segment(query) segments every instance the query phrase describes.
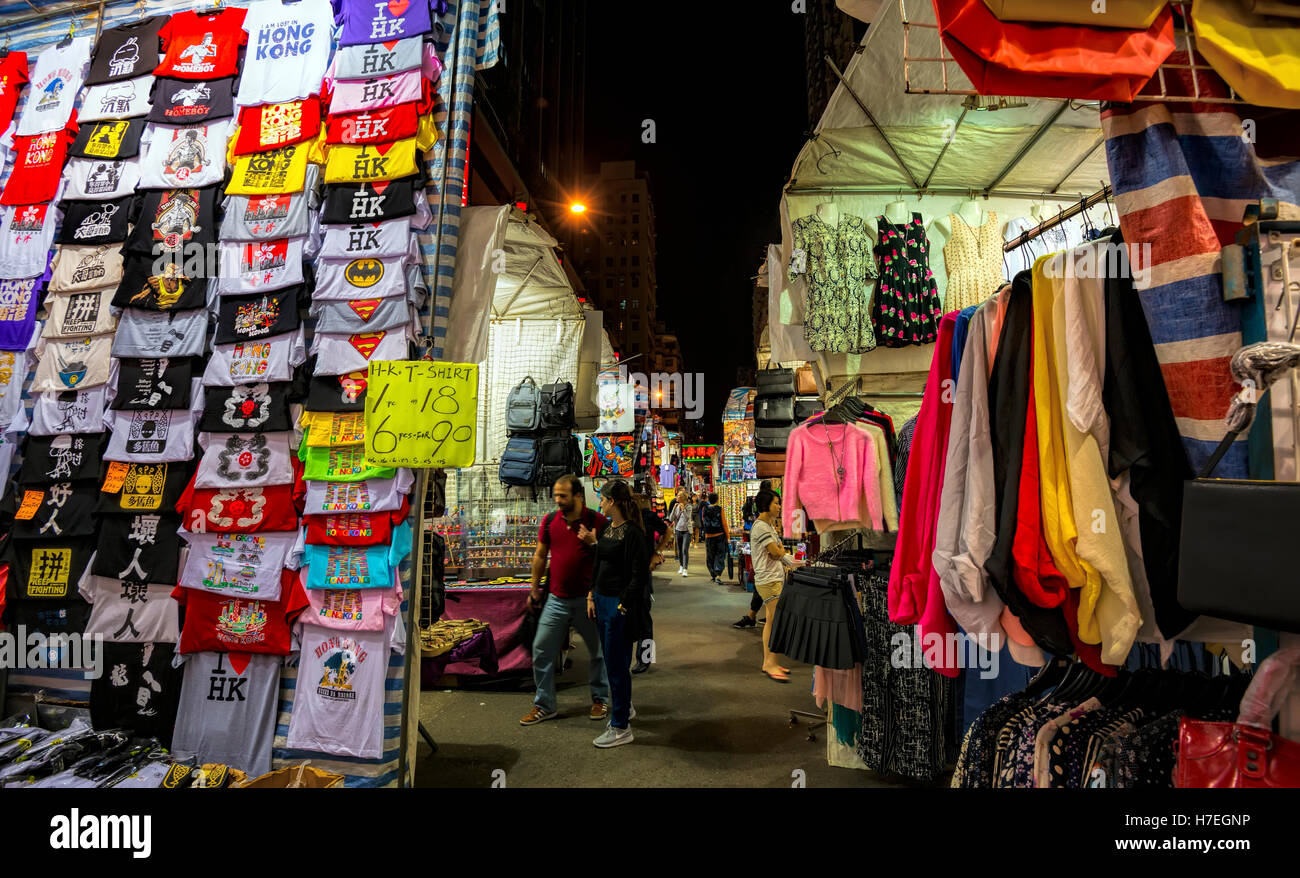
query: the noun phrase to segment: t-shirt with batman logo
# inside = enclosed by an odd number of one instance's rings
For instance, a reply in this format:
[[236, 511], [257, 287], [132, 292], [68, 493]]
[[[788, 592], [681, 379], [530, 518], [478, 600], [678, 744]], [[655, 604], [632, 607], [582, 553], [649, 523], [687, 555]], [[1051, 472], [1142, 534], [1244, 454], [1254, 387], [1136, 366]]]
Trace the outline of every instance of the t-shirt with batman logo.
[[142, 135], [145, 129], [144, 119], [110, 120], [82, 125], [68, 152], [69, 156], [85, 158], [114, 160], [134, 158], [139, 155]]
[[191, 407], [191, 385], [193, 373], [193, 362], [189, 357], [174, 358], [123, 358], [121, 362], [116, 394], [111, 405], [112, 410], [141, 410], [182, 409]]
[[120, 199], [101, 201], [77, 200], [65, 200], [60, 205], [63, 215], [63, 221], [57, 239], [57, 243], [65, 245], [122, 244], [127, 238], [132, 197], [125, 197]]
[[[232, 118], [234, 114], [234, 90], [236, 81], [234, 77], [205, 80], [185, 80], [159, 77], [154, 83], [151, 102], [152, 107], [147, 118], [151, 122], [167, 125], [191, 125]], [[219, 148], [223, 148], [223, 144], [213, 144]]]
[[366, 256], [346, 261], [322, 259], [317, 266], [316, 286], [313, 292], [313, 301], [336, 301], [403, 296], [408, 292], [405, 275], [405, 257], [381, 259]]
[[291, 385], [286, 382], [238, 385], [230, 388], [213, 387], [205, 390], [205, 405], [200, 427], [200, 431], [220, 433], [260, 431], [265, 432], [278, 432], [292, 429], [289, 413], [288, 391]]
[[307, 295], [305, 287], [300, 285], [269, 292], [260, 292], [243, 295], [223, 295], [219, 302], [217, 328], [214, 343], [225, 344], [258, 339], [284, 334], [297, 329], [299, 325], [299, 301]]

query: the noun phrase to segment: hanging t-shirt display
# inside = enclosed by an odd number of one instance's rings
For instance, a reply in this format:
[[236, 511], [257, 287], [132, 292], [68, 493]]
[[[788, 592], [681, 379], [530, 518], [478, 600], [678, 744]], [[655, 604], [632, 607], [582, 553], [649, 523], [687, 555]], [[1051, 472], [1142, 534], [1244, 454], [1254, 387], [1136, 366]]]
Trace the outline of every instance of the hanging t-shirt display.
[[8, 427], [22, 407], [22, 386], [28, 373], [30, 358], [30, 352], [23, 350], [8, 351], [0, 349], [0, 429]]
[[259, 383], [223, 388], [209, 388], [205, 393], [205, 407], [199, 430], [218, 433], [260, 431], [265, 433], [291, 430], [287, 396], [290, 385], [286, 383], [267, 384]]
[[305, 192], [259, 196], [230, 196], [225, 200], [221, 236], [222, 242], [265, 240], [306, 236], [311, 230], [309, 207], [313, 207], [311, 191], [314, 185], [315, 165], [309, 165], [309, 184]]
[[14, 138], [14, 161], [0, 196], [0, 205], [27, 205], [54, 201], [58, 195], [62, 170], [68, 149], [76, 137], [77, 125], [74, 121], [66, 127], [43, 133]]
[[38, 362], [31, 388], [31, 392], [56, 392], [100, 385], [109, 380], [112, 365], [110, 352], [111, 336], [96, 336], [90, 338], [65, 341], [39, 341], [37, 350]]
[[238, 138], [230, 147], [234, 155], [241, 155], [265, 151], [317, 138], [322, 124], [322, 112], [319, 97], [312, 96], [302, 100], [240, 108]]
[[190, 486], [178, 504], [186, 528], [192, 531], [202, 528], [233, 533], [251, 533], [295, 530], [298, 526], [297, 511], [293, 496], [295, 484], [285, 484], [256, 488], [197, 489]]
[[321, 260], [317, 267], [316, 287], [313, 292], [313, 301], [344, 301], [356, 299], [371, 299], [404, 296], [407, 292], [403, 258], [385, 260], [367, 257], [347, 261]]
[[132, 307], [160, 311], [181, 311], [204, 307], [207, 301], [206, 294], [208, 281], [206, 277], [188, 278], [180, 268], [179, 261], [164, 260], [163, 274], [152, 274], [154, 260], [146, 256], [133, 256], [125, 261], [122, 280], [111, 304], [120, 308]]
[[298, 0], [285, 4], [277, 0], [262, 0], [250, 6], [244, 22], [248, 48], [244, 59], [238, 98], [240, 105], [270, 104], [296, 100], [318, 93], [330, 58], [333, 23], [332, 10], [328, 0]]
[[[57, 210], [50, 204], [32, 204], [16, 206], [0, 207], [0, 271], [8, 283], [10, 278], [38, 278], [44, 273], [49, 261], [49, 252], [55, 236], [55, 228], [58, 223]], [[64, 228], [68, 225], [65, 219]]]
[[111, 348], [113, 356], [150, 358], [199, 356], [205, 352], [208, 326], [208, 312], [203, 309], [161, 312], [128, 308], [123, 311]]
[[299, 322], [298, 301], [303, 292], [301, 285], [271, 292], [254, 293], [249, 295], [225, 295], [219, 301], [219, 307], [215, 343], [224, 344], [258, 339], [283, 334], [297, 329]]
[[84, 433], [101, 433], [104, 429], [103, 420], [106, 409], [106, 402], [113, 390], [112, 384], [105, 384], [89, 389], [56, 393], [32, 393], [33, 406], [29, 431], [31, 435], [44, 436]]
[[420, 127], [419, 103], [408, 103], [391, 107], [349, 114], [331, 115], [327, 121], [327, 143], [331, 145], [344, 144], [374, 144], [389, 143], [404, 139], [416, 137]]
[[308, 589], [307, 593], [310, 604], [302, 619], [306, 622], [335, 630], [356, 631], [384, 631], [386, 616], [395, 615], [400, 609], [401, 597], [400, 586], [388, 589]]
[[104, 456], [110, 461], [149, 463], [166, 463], [190, 460], [194, 455], [193, 447], [197, 414], [189, 409], [176, 410], [126, 410], [111, 412], [109, 424], [113, 432]]
[[307, 545], [302, 560], [302, 565], [306, 570], [305, 585], [308, 589], [341, 588], [390, 588], [394, 583], [397, 566], [411, 551], [411, 526], [405, 523], [393, 528], [393, 544], [369, 547], [326, 545]]
[[86, 81], [87, 86], [144, 76], [152, 72], [158, 64], [162, 49], [159, 34], [168, 21], [168, 16], [158, 15], [103, 30], [94, 51]]
[[294, 479], [294, 472], [291, 462], [292, 451], [290, 447], [291, 432], [273, 433], [200, 434], [199, 443], [204, 452], [195, 481], [196, 488], [256, 487], [291, 483]]
[[175, 760], [202, 763], [220, 763], [245, 772], [250, 777], [257, 777], [272, 771], [272, 748], [277, 718], [281, 660], [278, 656], [237, 652], [202, 651], [189, 656], [183, 667], [183, 683], [170, 750]]
[[295, 531], [280, 533], [181, 533], [182, 537], [190, 546], [180, 582], [187, 586], [218, 594], [227, 594], [273, 601], [280, 597], [282, 574], [298, 536]]
[[24, 626], [28, 632], [39, 632], [48, 636], [55, 634], [83, 634], [92, 607], [79, 597], [66, 600], [16, 601], [9, 606], [8, 621], [13, 628]]
[[378, 513], [341, 513], [306, 515], [303, 520], [306, 527], [305, 540], [307, 544], [347, 546], [373, 546], [389, 544], [392, 539], [393, 527], [406, 519], [409, 509], [409, 503], [405, 503], [398, 510]]
[[48, 315], [42, 333], [42, 338], [57, 339], [71, 339], [113, 332], [119, 321], [111, 310], [112, 288], [91, 291], [71, 293], [51, 293], [46, 296], [45, 307]]
[[247, 9], [235, 7], [226, 7], [216, 12], [202, 14], [192, 11], [175, 13], [160, 31], [165, 53], [163, 60], [154, 71], [155, 75], [200, 80], [233, 76], [237, 73], [238, 51], [246, 40], [242, 25]]
[[[109, 578], [87, 574], [81, 581], [79, 591], [83, 598], [92, 604], [92, 611], [85, 632], [87, 636], [101, 636], [105, 641], [117, 643], [176, 642], [180, 634], [177, 602], [170, 597], [174, 586], [145, 582], [133, 579]], [[129, 568], [129, 573], [134, 573], [136, 568]]]
[[418, 173], [416, 141], [413, 137], [390, 143], [358, 145], [335, 145], [329, 149], [324, 178], [327, 184], [337, 183], [374, 182], [385, 181], [412, 176]]
[[94, 480], [99, 479], [105, 434], [99, 433], [83, 435], [60, 435], [47, 438], [28, 436], [23, 452], [23, 459], [17, 480], [23, 486], [35, 486], [67, 481]]
[[169, 189], [179, 187], [202, 187], [220, 183], [225, 173], [225, 145], [233, 122], [227, 119], [208, 123], [176, 127], [150, 124], [150, 144], [142, 160], [141, 188]]
[[67, 199], [112, 200], [134, 195], [140, 180], [140, 159], [109, 161], [73, 158], [68, 161], [63, 172], [66, 185], [63, 195]]
[[51, 277], [49, 288], [51, 292], [63, 293], [94, 290], [109, 286], [120, 284], [123, 279], [123, 257], [117, 244], [63, 246], [57, 250], [51, 265]]
[[318, 255], [323, 259], [348, 260], [359, 258], [388, 258], [405, 256], [410, 252], [412, 231], [409, 218], [402, 218], [391, 221], [341, 226], [337, 225], [322, 225], [323, 239]]
[[58, 243], [66, 245], [77, 245], [122, 243], [126, 240], [131, 204], [130, 197], [109, 201], [65, 200], [59, 205], [64, 217], [58, 236]]
[[235, 157], [231, 155], [231, 178], [226, 188], [226, 195], [250, 195], [295, 193], [304, 191], [308, 163], [320, 164], [323, 160], [323, 136], [319, 135], [314, 139], [292, 144], [269, 151]]
[[345, 512], [383, 512], [398, 510], [410, 489], [413, 479], [409, 470], [401, 469], [396, 478], [358, 482], [307, 482], [303, 515]]
[[104, 516], [100, 524], [99, 548], [91, 565], [92, 574], [105, 577], [128, 578], [122, 571], [129, 571], [129, 578], [150, 582], [176, 582], [178, 573], [181, 545], [179, 533], [180, 517], [174, 514], [141, 513], [132, 515]]
[[428, 0], [340, 0], [334, 0], [335, 20], [341, 27], [339, 45], [344, 46], [381, 42], [422, 35], [432, 30], [431, 4]]
[[172, 667], [175, 647], [173, 643], [151, 643], [104, 643], [101, 662], [104, 672], [92, 681], [89, 703], [92, 726], [97, 729], [128, 729], [140, 736], [156, 737], [165, 745], [169, 742], [181, 692], [182, 670]]
[[409, 359], [408, 333], [401, 329], [360, 333], [344, 336], [316, 333], [313, 342], [313, 352], [316, 356], [315, 365], [315, 374], [343, 374], [367, 368], [369, 362]]
[[370, 465], [366, 462], [364, 445], [354, 445], [331, 447], [311, 447], [304, 445], [300, 450], [300, 456], [304, 461], [304, 479], [311, 480], [352, 482], [373, 479], [383, 479], [395, 477], [395, 468]]
[[360, 222], [375, 222], [410, 216], [416, 212], [415, 197], [417, 177], [373, 183], [367, 183], [329, 186], [326, 190], [324, 209], [321, 214], [322, 223], [345, 225]]
[[305, 238], [283, 238], [253, 242], [224, 242], [220, 245], [221, 275], [219, 288], [221, 293], [242, 293], [277, 290], [303, 282], [303, 247]]
[[297, 331], [255, 342], [241, 342], [215, 345], [202, 377], [206, 386], [230, 386], [238, 384], [292, 381], [294, 368], [305, 360], [305, 348], [301, 326]]
[[215, 594], [201, 590], [178, 586], [172, 593], [174, 599], [186, 608], [185, 622], [180, 641], [180, 652], [185, 653], [204, 651], [238, 651], [288, 655], [291, 647], [291, 624], [309, 604], [296, 571], [282, 570], [281, 594], [278, 600], [270, 601]]
[[400, 39], [343, 46], [335, 53], [334, 72], [335, 78], [341, 80], [366, 79], [403, 72], [421, 67], [423, 62], [423, 39], [419, 35]]
[[9, 599], [66, 599], [74, 596], [95, 548], [94, 540], [88, 539], [65, 540], [13, 541], [13, 554], [17, 568], [17, 579], [10, 570]]
[[43, 278], [32, 277], [19, 280], [0, 280], [0, 349], [13, 351], [24, 350], [28, 347], [34, 331], [36, 314], [40, 305], [37, 291]]
[[30, 73], [30, 91], [15, 132], [18, 137], [58, 131], [67, 124], [71, 116], [77, 95], [83, 84], [89, 63], [93, 39], [87, 36], [74, 38], [65, 45], [56, 44], [45, 49], [37, 56], [35, 64]]
[[48, 539], [96, 536], [95, 508], [97, 501], [97, 484], [92, 481], [61, 482], [42, 487], [24, 487], [16, 496], [18, 508], [14, 518], [12, 534], [17, 539]]
[[207, 245], [217, 242], [216, 206], [220, 197], [220, 186], [210, 186], [203, 188], [189, 188], [146, 191], [137, 198], [133, 205], [133, 229], [123, 249], [138, 254], [161, 255], [171, 253], [183, 254], [185, 246], [191, 243]]
[[23, 87], [28, 81], [28, 60], [25, 52], [11, 51], [0, 58], [0, 132], [7, 130], [11, 124], [18, 100]]
[[364, 412], [347, 413], [304, 411], [299, 420], [299, 428], [305, 431], [304, 445], [308, 447], [327, 447], [358, 446], [364, 444]]
[[145, 122], [141, 119], [111, 120], [81, 125], [77, 135], [68, 150], [68, 154], [75, 157], [108, 159], [112, 160], [133, 158], [139, 154], [141, 141], [145, 128]]
[[[150, 122], [174, 126], [181, 125], [204, 124], [233, 117], [235, 79], [231, 77], [206, 80], [196, 80], [161, 78], [155, 79], [151, 98], [152, 108], [147, 116]], [[224, 150], [224, 144], [219, 144], [214, 141], [214, 145]]]
[[310, 383], [306, 408], [312, 411], [327, 412], [358, 412], [364, 410], [366, 385], [368, 380], [368, 370], [358, 370], [344, 374], [313, 377]]
[[110, 463], [106, 468], [105, 477], [101, 487], [99, 514], [120, 514], [150, 512], [165, 513], [174, 508], [191, 478], [192, 466], [185, 463], [148, 464], [140, 463]]
[[151, 74], [137, 78], [88, 87], [84, 93], [78, 115], [79, 122], [83, 123], [113, 119], [129, 119], [147, 116], [151, 110], [151, 95], [155, 80]]
[[182, 409], [191, 407], [191, 380], [193, 372], [192, 360], [185, 358], [150, 358], [138, 359], [128, 358], [121, 360], [116, 394], [110, 407], [115, 410], [148, 409]]
[[406, 297], [396, 296], [384, 299], [359, 299], [347, 301], [313, 303], [312, 312], [317, 318], [316, 331], [321, 333], [348, 334], [393, 330], [412, 323], [415, 317]]

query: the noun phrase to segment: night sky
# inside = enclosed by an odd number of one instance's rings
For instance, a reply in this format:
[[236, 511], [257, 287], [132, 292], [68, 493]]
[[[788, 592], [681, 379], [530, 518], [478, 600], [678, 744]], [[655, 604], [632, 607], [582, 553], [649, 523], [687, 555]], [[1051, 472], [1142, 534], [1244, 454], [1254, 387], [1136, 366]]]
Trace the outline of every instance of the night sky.
[[[803, 16], [791, 12], [789, 0], [756, 0], [747, 4], [674, 7], [651, 3], [601, 2], [589, 5], [586, 164], [595, 173], [601, 161], [634, 160], [649, 173], [657, 228], [658, 318], [679, 334], [686, 371], [704, 373], [706, 403], [703, 419], [706, 441], [721, 441], [721, 409], [735, 381], [736, 366], [753, 366], [752, 280], [769, 244], [779, 242], [779, 197], [808, 127], [803, 65]], [[656, 120], [657, 143], [641, 142], [642, 119]]]

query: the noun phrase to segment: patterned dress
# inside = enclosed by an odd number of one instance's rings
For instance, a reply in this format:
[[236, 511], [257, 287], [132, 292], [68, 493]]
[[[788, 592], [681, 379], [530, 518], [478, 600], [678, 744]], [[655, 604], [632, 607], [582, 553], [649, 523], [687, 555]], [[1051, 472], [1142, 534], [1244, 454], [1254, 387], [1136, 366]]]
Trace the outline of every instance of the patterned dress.
[[911, 220], [901, 226], [890, 223], [883, 215], [877, 218], [879, 240], [875, 248], [880, 280], [873, 308], [873, 317], [879, 343], [888, 347], [897, 347], [933, 343], [937, 337], [939, 320], [943, 313], [929, 261], [929, 246], [920, 213], [913, 213]]
[[794, 221], [792, 225], [795, 250], [804, 252], [806, 261], [807, 299], [804, 321], [805, 339], [811, 350], [818, 352], [861, 354], [877, 347], [871, 317], [871, 295], [876, 273], [869, 231], [865, 219], [851, 215], [842, 215], [837, 226], [831, 226], [814, 214]]
[[950, 214], [951, 237], [943, 249], [948, 278], [944, 300], [946, 310], [960, 310], [973, 305], [979, 305], [996, 293], [1002, 282], [1003, 268], [1003, 241], [996, 212], [990, 211], [985, 222], [977, 227], [972, 227], [958, 214]]

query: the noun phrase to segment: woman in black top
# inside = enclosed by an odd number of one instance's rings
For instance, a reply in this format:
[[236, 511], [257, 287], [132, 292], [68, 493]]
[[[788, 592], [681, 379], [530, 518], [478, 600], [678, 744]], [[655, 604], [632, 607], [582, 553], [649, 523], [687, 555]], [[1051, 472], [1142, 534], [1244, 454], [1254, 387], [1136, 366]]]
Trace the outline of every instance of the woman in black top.
[[649, 604], [649, 559], [640, 511], [627, 484], [621, 481], [609, 481], [601, 491], [600, 511], [607, 517], [607, 523], [596, 532], [580, 525], [578, 538], [596, 548], [592, 590], [588, 596], [588, 616], [597, 621], [611, 693], [612, 718], [606, 731], [593, 742], [598, 748], [609, 748], [632, 742], [633, 735], [629, 725], [631, 716], [631, 676], [632, 646], [648, 628]]

